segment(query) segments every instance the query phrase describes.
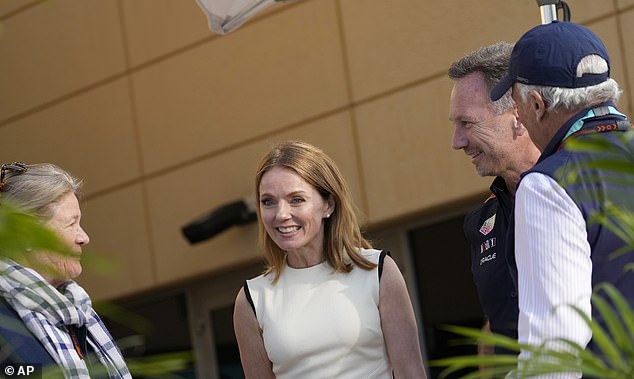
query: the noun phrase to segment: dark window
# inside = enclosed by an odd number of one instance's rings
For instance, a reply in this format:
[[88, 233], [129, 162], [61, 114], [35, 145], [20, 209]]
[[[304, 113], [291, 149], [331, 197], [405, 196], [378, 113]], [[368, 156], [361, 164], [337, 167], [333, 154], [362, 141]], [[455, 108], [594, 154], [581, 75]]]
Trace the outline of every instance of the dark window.
[[[427, 357], [430, 360], [460, 355], [478, 353], [475, 346], [456, 345], [455, 340], [460, 338], [445, 331], [442, 325], [457, 325], [478, 328], [482, 327], [483, 317], [470, 269], [470, 255], [467, 243], [463, 233], [463, 214], [461, 216], [412, 230], [408, 234], [416, 275], [416, 279]], [[439, 369], [430, 367], [430, 378], [438, 377]], [[463, 371], [458, 374], [447, 377], [456, 379], [468, 371]]]
[[[192, 351], [192, 346], [189, 329], [186, 299], [183, 293], [177, 293], [163, 296], [148, 296], [143, 299], [137, 297], [133, 300], [123, 301], [116, 305], [106, 305], [97, 306], [99, 313], [108, 329], [119, 345], [126, 359], [143, 359], [160, 354]], [[194, 366], [192, 362], [189, 368], [171, 373], [178, 378], [194, 378]], [[135, 375], [136, 379], [144, 376]]]
[[240, 360], [239, 351], [233, 328], [233, 306], [223, 308], [214, 310], [210, 312], [211, 323], [213, 331], [220, 379], [245, 379]]

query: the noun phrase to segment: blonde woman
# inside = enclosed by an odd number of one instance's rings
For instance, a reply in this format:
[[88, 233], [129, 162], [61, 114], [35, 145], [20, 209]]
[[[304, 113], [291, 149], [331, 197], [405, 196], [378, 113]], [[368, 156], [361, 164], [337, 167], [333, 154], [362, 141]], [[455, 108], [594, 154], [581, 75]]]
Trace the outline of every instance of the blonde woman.
[[361, 233], [354, 210], [350, 192], [336, 164], [318, 148], [304, 142], [287, 142], [274, 147], [261, 161], [255, 179], [261, 245], [268, 265], [264, 274], [247, 281], [237, 296], [234, 313], [234, 325], [244, 371], [247, 378], [336, 378], [340, 379], [377, 378], [426, 378], [419, 343], [416, 321], [404, 280], [394, 261], [382, 251], [374, 249]]

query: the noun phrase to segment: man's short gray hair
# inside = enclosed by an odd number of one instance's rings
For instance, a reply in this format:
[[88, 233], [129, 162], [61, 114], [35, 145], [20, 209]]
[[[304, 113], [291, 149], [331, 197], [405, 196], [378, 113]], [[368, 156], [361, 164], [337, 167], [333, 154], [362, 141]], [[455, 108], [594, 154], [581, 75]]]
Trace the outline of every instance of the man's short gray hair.
[[[454, 80], [464, 77], [472, 73], [477, 72], [482, 73], [489, 93], [501, 78], [504, 77], [508, 69], [513, 46], [511, 43], [502, 41], [481, 48], [466, 55], [462, 58], [452, 63], [448, 71], [448, 76]], [[497, 101], [491, 103], [492, 111], [498, 115], [503, 113], [513, 108], [515, 105], [509, 90], [507, 93]]]
[[[587, 108], [595, 104], [610, 101], [617, 102], [622, 92], [619, 87], [618, 83], [610, 77], [609, 79], [596, 85], [578, 88], [567, 88], [531, 85], [516, 83], [515, 88], [519, 93], [522, 100], [526, 100], [529, 93], [534, 90], [543, 98], [547, 105], [547, 111], [551, 112], [558, 110], [573, 111]], [[608, 71], [608, 64], [604, 59], [597, 55], [590, 55], [583, 58], [579, 63], [577, 67], [577, 76], [580, 77], [585, 74], [600, 74]]]

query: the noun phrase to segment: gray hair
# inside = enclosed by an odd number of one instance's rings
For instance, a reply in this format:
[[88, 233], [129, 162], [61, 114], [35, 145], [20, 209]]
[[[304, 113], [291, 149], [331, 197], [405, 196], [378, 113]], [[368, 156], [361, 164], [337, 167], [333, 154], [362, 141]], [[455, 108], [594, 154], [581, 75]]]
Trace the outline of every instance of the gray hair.
[[[462, 58], [452, 63], [448, 71], [448, 76], [454, 80], [461, 78], [475, 72], [479, 72], [483, 74], [485, 82], [487, 86], [487, 92], [490, 93], [493, 88], [499, 81], [507, 73], [511, 54], [513, 48], [513, 44], [504, 41], [488, 45], [466, 55]], [[499, 100], [490, 103], [495, 114], [501, 114], [513, 108], [515, 104], [511, 96], [511, 91], [507, 91]]]
[[0, 205], [6, 200], [16, 206], [22, 211], [26, 213], [31, 214], [40, 219], [46, 221], [52, 217], [52, 205], [56, 203], [62, 196], [68, 193], [74, 193], [79, 199], [82, 181], [74, 177], [64, 170], [53, 164], [47, 163], [25, 165], [26, 170], [20, 172], [7, 170], [5, 173], [4, 185], [0, 191]]
[[[610, 77], [606, 81], [592, 86], [577, 88], [567, 88], [531, 85], [516, 83], [516, 88], [522, 100], [526, 100], [530, 91], [535, 91], [543, 98], [547, 105], [547, 111], [552, 112], [561, 109], [567, 111], [573, 111], [590, 107], [595, 104], [610, 101], [617, 102], [622, 92], [617, 82]], [[604, 59], [597, 55], [590, 55], [583, 58], [579, 63], [577, 67], [577, 77], [581, 77], [584, 74], [598, 74], [608, 72], [608, 64]]]

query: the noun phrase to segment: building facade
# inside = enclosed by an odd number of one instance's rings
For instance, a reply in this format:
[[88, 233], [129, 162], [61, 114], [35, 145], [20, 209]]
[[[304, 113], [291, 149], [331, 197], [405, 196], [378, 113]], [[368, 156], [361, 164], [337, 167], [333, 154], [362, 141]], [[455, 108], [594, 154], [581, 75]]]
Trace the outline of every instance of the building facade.
[[[463, 214], [485, 198], [490, 179], [477, 177], [467, 157], [451, 149], [452, 126], [448, 120], [448, 101], [452, 83], [445, 74], [450, 63], [467, 52], [500, 40], [515, 41], [527, 30], [540, 22], [539, 8], [534, 0], [493, 1], [363, 0], [306, 0], [274, 5], [232, 33], [220, 37], [208, 29], [207, 20], [194, 0], [20, 0], [0, 2], [0, 157], [2, 161], [53, 162], [84, 179], [83, 220], [91, 239], [86, 259], [81, 282], [96, 299], [121, 304], [142, 314], [164, 337], [148, 337], [146, 351], [165, 352], [193, 348], [198, 359], [192, 370], [201, 378], [237, 377], [230, 324], [233, 299], [243, 280], [262, 271], [255, 223], [234, 226], [206, 241], [189, 245], [180, 228], [198, 217], [235, 200], [254, 197], [253, 173], [261, 156], [276, 142], [298, 138], [321, 147], [338, 162], [354, 193], [367, 234], [380, 248], [390, 249], [406, 276], [421, 326], [421, 336], [428, 359], [444, 354], [439, 323], [478, 324], [479, 310], [469, 271], [469, 254], [463, 240], [461, 227]], [[631, 93], [634, 83], [634, 0], [568, 0], [573, 20], [594, 30], [604, 41], [612, 57], [612, 75], [624, 89], [619, 108], [630, 115], [634, 109]]]

